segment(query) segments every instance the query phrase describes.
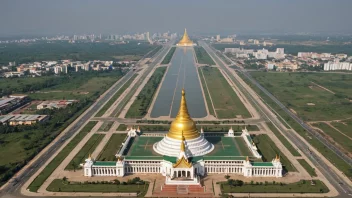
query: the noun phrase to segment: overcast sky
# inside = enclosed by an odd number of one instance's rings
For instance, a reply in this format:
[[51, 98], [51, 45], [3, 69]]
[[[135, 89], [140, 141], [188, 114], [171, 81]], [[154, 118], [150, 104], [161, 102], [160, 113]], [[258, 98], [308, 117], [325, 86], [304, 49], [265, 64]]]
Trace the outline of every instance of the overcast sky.
[[234, 33], [295, 33], [300, 32], [323, 33], [352, 33], [352, 0], [346, 0], [252, 0], [235, 1], [205, 0], [194, 1], [190, 0], [166, 0], [150, 1], [142, 0], [138, 1], [130, 0], [126, 1], [108, 0], [0, 0], [0, 35], [53, 34], [69, 34], [92, 33], [115, 34], [142, 32], [148, 31], [153, 32], [182, 32], [185, 27], [189, 30], [190, 34], [213, 33], [229, 34]]

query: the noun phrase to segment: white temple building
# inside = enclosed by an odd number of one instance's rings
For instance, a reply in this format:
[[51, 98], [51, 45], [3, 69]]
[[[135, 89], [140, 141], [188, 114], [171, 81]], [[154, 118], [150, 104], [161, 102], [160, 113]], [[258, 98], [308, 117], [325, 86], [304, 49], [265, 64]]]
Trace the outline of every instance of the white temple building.
[[[96, 161], [91, 156], [82, 164], [84, 172], [84, 176], [109, 176], [122, 177], [127, 174], [143, 173], [154, 174], [162, 174], [165, 178], [165, 184], [176, 184], [199, 185], [200, 177], [209, 174], [227, 174], [229, 173], [242, 175], [248, 177], [282, 177], [283, 168], [278, 155], [270, 162], [263, 162], [256, 146], [246, 128], [242, 132], [240, 135], [236, 135], [232, 128], [224, 135], [215, 135], [204, 133], [203, 129], [198, 131], [194, 122], [188, 112], [184, 90], [182, 90], [181, 102], [179, 111], [175, 119], [171, 124], [170, 129], [168, 133], [144, 133], [139, 129], [129, 128], [127, 136], [116, 155], [118, 161]], [[227, 142], [243, 141], [251, 154], [251, 161], [248, 156], [239, 156], [235, 155], [229, 156], [217, 153], [214, 144], [209, 141], [212, 138], [220, 138], [222, 148], [234, 149], [234, 144], [224, 145]], [[139, 145], [138, 140], [148, 140], [145, 142], [149, 142], [158, 137], [160, 141], [154, 142], [150, 145]], [[147, 150], [142, 152], [154, 153], [151, 156], [138, 152], [141, 146]], [[224, 152], [236, 153], [235, 151], [224, 149]], [[130, 140], [134, 138], [134, 142]]]

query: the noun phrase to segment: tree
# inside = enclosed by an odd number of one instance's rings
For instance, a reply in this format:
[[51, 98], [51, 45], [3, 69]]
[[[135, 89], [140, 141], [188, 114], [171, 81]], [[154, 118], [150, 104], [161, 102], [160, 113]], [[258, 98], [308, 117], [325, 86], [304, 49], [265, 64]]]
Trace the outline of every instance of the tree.
[[224, 179], [229, 179], [231, 177], [228, 175], [223, 176], [226, 178]]
[[67, 181], [67, 177], [65, 175], [62, 180], [65, 181]]
[[234, 180], [232, 179], [228, 179], [227, 181], [228, 185], [232, 186], [234, 182]]

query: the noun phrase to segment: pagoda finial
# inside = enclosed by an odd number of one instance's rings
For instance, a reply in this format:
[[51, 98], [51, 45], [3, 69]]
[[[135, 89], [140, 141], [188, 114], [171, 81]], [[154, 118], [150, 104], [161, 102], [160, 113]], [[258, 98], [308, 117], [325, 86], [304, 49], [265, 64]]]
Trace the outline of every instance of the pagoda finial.
[[90, 161], [92, 159], [91, 154], [90, 152], [88, 158]]
[[249, 161], [249, 157], [247, 155], [246, 157], [246, 161], [248, 162]]

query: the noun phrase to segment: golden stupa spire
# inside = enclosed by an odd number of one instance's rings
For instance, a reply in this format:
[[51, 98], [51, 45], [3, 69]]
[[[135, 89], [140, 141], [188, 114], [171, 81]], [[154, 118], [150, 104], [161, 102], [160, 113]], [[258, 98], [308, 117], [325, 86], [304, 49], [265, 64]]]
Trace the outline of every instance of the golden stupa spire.
[[168, 131], [167, 136], [174, 139], [183, 140], [183, 139], [187, 140], [196, 138], [200, 136], [200, 134], [198, 131], [194, 122], [190, 116], [188, 110], [186, 102], [185, 93], [184, 89], [182, 89], [182, 92], [180, 106], [178, 113], [175, 119], [171, 124], [169, 132]]
[[179, 41], [178, 45], [187, 45], [185, 46], [189, 45], [192, 45], [193, 43], [190, 39], [187, 33], [186, 27], [184, 33], [184, 34], [181, 40]]

